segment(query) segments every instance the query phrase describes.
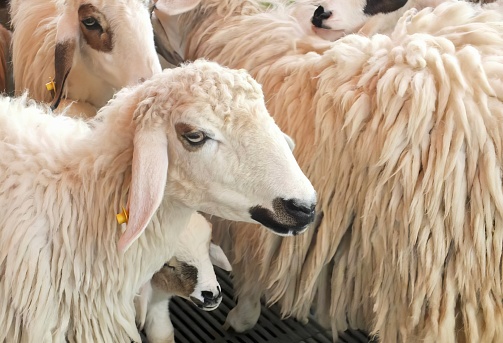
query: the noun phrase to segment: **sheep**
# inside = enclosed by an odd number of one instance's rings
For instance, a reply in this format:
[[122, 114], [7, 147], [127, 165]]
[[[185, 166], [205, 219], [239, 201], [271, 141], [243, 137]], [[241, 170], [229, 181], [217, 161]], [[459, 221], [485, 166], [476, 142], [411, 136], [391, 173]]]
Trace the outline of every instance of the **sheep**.
[[[311, 17], [312, 29], [314, 33], [327, 40], [334, 41], [347, 34], [354, 33], [360, 33], [368, 36], [377, 33], [390, 33], [393, 29], [399, 18], [408, 10], [414, 8], [419, 10], [428, 7], [435, 7], [446, 0], [351, 0], [342, 2], [337, 0], [324, 0], [314, 11]], [[480, 0], [482, 4], [494, 1]], [[477, 0], [467, 0], [465, 1], [480, 2]]]
[[213, 269], [213, 264], [227, 271], [231, 271], [232, 267], [220, 247], [211, 242], [211, 226], [201, 214], [193, 214], [190, 219], [188, 226], [180, 233], [177, 246], [173, 256], [142, 288], [141, 296], [135, 300], [137, 323], [139, 323], [140, 329], [144, 329], [149, 343], [159, 343], [174, 342], [174, 330], [169, 317], [169, 302], [173, 296], [183, 297], [192, 301], [200, 308], [206, 311], [216, 310], [222, 299], [221, 289]]
[[[141, 340], [135, 325], [134, 297], [136, 292], [172, 257], [180, 230], [184, 228], [195, 210], [231, 219], [262, 223], [280, 235], [301, 234], [313, 219], [316, 197], [314, 189], [295, 161], [284, 135], [267, 112], [261, 88], [245, 71], [230, 70], [215, 63], [200, 60], [174, 69], [167, 69], [140, 84], [123, 89], [89, 121], [60, 115], [51, 115], [49, 109], [24, 97], [19, 99], [0, 98], [0, 204], [2, 211], [0, 218], [0, 342], [125, 342]], [[122, 234], [113, 214], [119, 212], [122, 205], [126, 209], [120, 213], [129, 219]]]
[[[149, 10], [145, 1], [137, 0], [11, 0], [11, 16], [14, 29], [12, 41], [13, 72], [17, 96], [28, 90], [31, 97], [39, 101], [50, 102], [53, 109], [57, 108], [61, 101], [73, 108], [65, 113], [89, 117], [94, 116], [97, 110], [109, 101], [115, 92], [125, 86], [134, 84], [162, 70], [156, 53]], [[54, 98], [44, 85], [52, 80], [55, 82]]]
[[347, 35], [336, 41], [323, 43], [299, 30], [300, 24], [275, 9], [265, 13], [259, 2], [202, 0], [194, 9], [173, 19], [158, 7], [154, 11], [173, 50], [186, 60], [204, 57], [232, 68], [245, 68], [262, 85], [269, 111], [280, 127], [297, 142], [295, 154], [300, 165], [318, 192], [317, 211], [324, 217], [303, 236], [285, 238], [275, 237], [262, 230], [253, 230], [251, 224], [223, 223], [234, 230], [227, 231], [215, 222], [213, 227], [215, 242], [221, 245], [232, 263], [238, 303], [228, 316], [226, 326], [243, 331], [253, 326], [260, 313], [260, 298], [263, 294], [268, 303], [279, 303], [283, 315], [306, 321], [312, 308], [317, 321], [331, 328], [336, 341], [337, 333], [351, 327], [370, 331], [383, 342], [503, 342], [502, 244], [503, 196], [501, 186], [502, 94], [503, 64], [502, 11], [459, 1], [447, 1], [434, 8], [412, 9], [405, 12], [389, 35]]

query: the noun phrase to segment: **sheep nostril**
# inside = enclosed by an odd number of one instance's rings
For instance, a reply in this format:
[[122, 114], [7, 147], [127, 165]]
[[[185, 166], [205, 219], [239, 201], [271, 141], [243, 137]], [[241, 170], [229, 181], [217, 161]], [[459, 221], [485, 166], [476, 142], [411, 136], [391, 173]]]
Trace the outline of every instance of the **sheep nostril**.
[[297, 201], [295, 199], [292, 199], [288, 200], [284, 200], [284, 206], [288, 213], [293, 214], [300, 214], [298, 213], [304, 214], [311, 215], [315, 209], [315, 205], [311, 204], [308, 206], [301, 204]]
[[312, 24], [316, 27], [320, 28], [324, 28], [323, 21], [323, 20], [327, 19], [332, 15], [332, 11], [324, 11], [326, 10], [322, 6], [318, 6], [318, 7], [315, 11], [312, 18], [311, 19]]
[[218, 294], [216, 297], [215, 294], [213, 292], [209, 291], [202, 291], [201, 293], [203, 298], [205, 302], [214, 300], [214, 299], [218, 297]]
[[331, 18], [329, 17], [333, 14], [332, 13], [331, 11], [327, 11], [323, 13], [320, 16], [321, 19], [326, 19]]

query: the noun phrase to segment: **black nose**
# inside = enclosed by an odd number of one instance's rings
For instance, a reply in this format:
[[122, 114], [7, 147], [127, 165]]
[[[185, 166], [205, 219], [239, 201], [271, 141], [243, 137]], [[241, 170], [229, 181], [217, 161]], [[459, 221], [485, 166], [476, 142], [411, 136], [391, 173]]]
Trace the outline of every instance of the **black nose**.
[[221, 292], [219, 287], [217, 293], [214, 293], [210, 291], [202, 291], [201, 294], [204, 300], [204, 302], [205, 304], [210, 303], [212, 303], [219, 299], [221, 296]]
[[323, 20], [327, 19], [332, 15], [332, 11], [325, 11], [323, 7], [324, 6], [318, 6], [318, 7], [315, 11], [311, 20], [312, 24], [316, 27], [321, 28], [326, 28], [323, 24]]
[[315, 204], [309, 204], [311, 205], [307, 206], [304, 204], [297, 202], [299, 201], [295, 199], [291, 199], [289, 200], [283, 200], [283, 204], [286, 211], [286, 212], [294, 217], [299, 217], [310, 216], [314, 214], [315, 206]]

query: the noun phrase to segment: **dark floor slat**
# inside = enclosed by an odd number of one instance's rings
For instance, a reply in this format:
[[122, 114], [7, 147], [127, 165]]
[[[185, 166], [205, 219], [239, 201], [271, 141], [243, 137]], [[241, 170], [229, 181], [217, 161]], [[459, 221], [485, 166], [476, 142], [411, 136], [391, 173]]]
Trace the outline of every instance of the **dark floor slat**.
[[[177, 343], [332, 343], [333, 341], [329, 333], [312, 319], [305, 325], [291, 318], [282, 320], [276, 306], [269, 308], [263, 305], [261, 309], [261, 315], [255, 328], [244, 333], [237, 333], [223, 330], [223, 324], [229, 312], [236, 304], [233, 298], [232, 281], [228, 272], [215, 268], [223, 294], [222, 304], [215, 310], [211, 312], [205, 312], [199, 309], [188, 301], [177, 298], [173, 299], [170, 305], [170, 312], [175, 331], [175, 339]], [[348, 330], [341, 334], [338, 343], [369, 343], [369, 339], [359, 330]]]

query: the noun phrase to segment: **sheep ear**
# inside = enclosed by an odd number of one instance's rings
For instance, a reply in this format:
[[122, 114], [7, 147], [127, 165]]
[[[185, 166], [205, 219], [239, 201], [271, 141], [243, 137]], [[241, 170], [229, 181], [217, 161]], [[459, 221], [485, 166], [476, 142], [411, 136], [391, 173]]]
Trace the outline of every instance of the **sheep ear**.
[[73, 61], [73, 57], [75, 49], [75, 41], [65, 41], [67, 42], [57, 43], [55, 49], [55, 78], [56, 90], [55, 95], [52, 102], [50, 106], [53, 111], [58, 107], [62, 97], [63, 93], [64, 86], [68, 75], [71, 69]]
[[165, 132], [161, 127], [149, 129], [145, 128], [138, 129], [134, 138], [134, 146], [132, 164], [132, 178], [129, 196], [129, 217], [125, 232], [120, 238], [118, 245], [119, 250], [122, 252], [126, 251], [130, 246], [143, 232], [163, 199], [167, 177], [168, 162], [167, 139]]
[[221, 248], [221, 247], [213, 243], [210, 243], [209, 254], [212, 264], [224, 270], [228, 271], [232, 271], [232, 267], [227, 257]]
[[293, 139], [288, 135], [284, 133], [283, 134], [285, 139], [291, 151], [293, 152], [295, 147], [295, 143]]
[[53, 100], [51, 104], [51, 109], [54, 110], [58, 107], [62, 97], [65, 83], [73, 64], [73, 60], [76, 47], [76, 43], [80, 32], [78, 16], [78, 11], [75, 7], [68, 4], [64, 6], [64, 11], [57, 24], [57, 28], [54, 60], [56, 92]]
[[171, 16], [176, 15], [187, 12], [195, 8], [202, 0], [158, 0], [155, 4], [155, 8], [163, 13]]

